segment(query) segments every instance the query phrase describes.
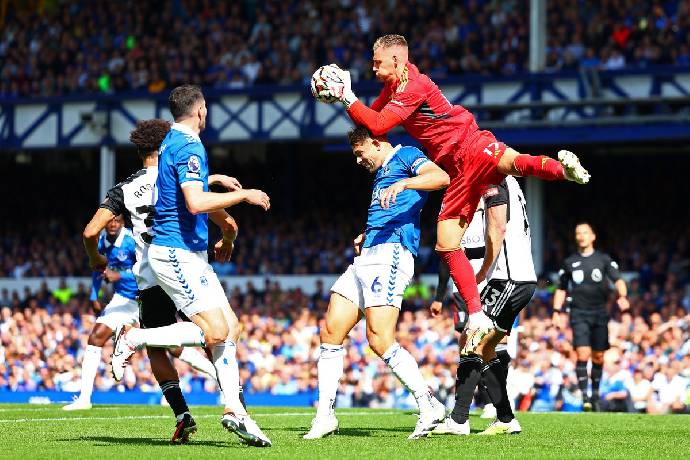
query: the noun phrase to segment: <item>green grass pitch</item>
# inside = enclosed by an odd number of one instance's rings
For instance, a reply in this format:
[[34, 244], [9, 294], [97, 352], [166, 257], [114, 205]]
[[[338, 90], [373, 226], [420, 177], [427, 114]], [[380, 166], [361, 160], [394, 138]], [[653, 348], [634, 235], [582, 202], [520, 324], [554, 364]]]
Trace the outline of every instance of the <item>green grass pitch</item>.
[[[340, 434], [320, 440], [306, 442], [302, 438], [314, 413], [306, 408], [250, 408], [256, 420], [273, 441], [273, 447], [264, 449], [252, 448], [240, 444], [235, 436], [223, 430], [219, 422], [220, 408], [195, 406], [192, 410], [200, 430], [187, 446], [169, 446], [168, 441], [174, 425], [169, 408], [146, 406], [98, 406], [90, 411], [64, 413], [58, 406], [0, 405], [0, 457], [18, 459], [51, 458], [80, 459], [84, 458], [111, 459], [141, 459], [235, 458], [342, 459], [364, 460], [371, 458], [394, 460], [409, 458], [447, 459], [456, 458], [519, 458], [523, 459], [544, 458], [632, 459], [685, 458], [690, 457], [690, 416], [657, 416], [626, 414], [518, 414], [524, 431], [519, 435], [489, 437], [436, 435], [417, 441], [406, 440], [417, 419], [414, 415], [405, 411], [356, 409], [339, 411]], [[471, 420], [473, 434], [484, 428], [489, 422], [473, 416]]]

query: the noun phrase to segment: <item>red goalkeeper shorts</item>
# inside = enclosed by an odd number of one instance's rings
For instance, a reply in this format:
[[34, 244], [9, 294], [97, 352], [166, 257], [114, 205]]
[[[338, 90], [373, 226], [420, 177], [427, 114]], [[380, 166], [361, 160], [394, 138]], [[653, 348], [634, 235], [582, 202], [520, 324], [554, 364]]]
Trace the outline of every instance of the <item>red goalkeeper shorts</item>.
[[497, 141], [493, 134], [488, 131], [479, 130], [469, 136], [457, 147], [456, 151], [443, 157], [439, 164], [449, 175], [451, 180], [443, 198], [438, 220], [442, 220], [463, 218], [470, 222], [478, 205], [479, 201], [487, 186], [498, 184], [507, 176], [497, 171], [498, 163], [505, 151], [507, 145]]

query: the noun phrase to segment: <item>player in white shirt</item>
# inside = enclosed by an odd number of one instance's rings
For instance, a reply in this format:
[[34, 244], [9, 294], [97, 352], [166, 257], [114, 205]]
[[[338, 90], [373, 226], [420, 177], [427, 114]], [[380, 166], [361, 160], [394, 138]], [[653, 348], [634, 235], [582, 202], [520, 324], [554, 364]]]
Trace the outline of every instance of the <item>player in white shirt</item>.
[[[526, 200], [515, 178], [509, 176], [500, 185], [488, 187], [483, 196], [484, 209], [482, 227], [476, 226], [467, 238], [485, 242], [485, 251], [480, 263], [475, 261], [476, 278], [480, 286], [482, 305], [485, 312], [494, 322], [495, 329], [477, 344], [467, 344], [465, 335], [461, 336], [461, 355], [458, 372], [456, 408], [436, 432], [465, 435], [470, 433], [467, 415], [474, 391], [481, 378], [497, 414], [497, 419], [481, 434], [519, 433], [521, 428], [512, 411], [506, 390], [507, 365], [510, 360], [509, 353], [502, 351], [497, 357], [497, 347], [510, 332], [520, 312], [528, 303], [536, 288], [536, 276], [532, 260], [530, 231], [526, 211]], [[435, 301], [431, 308], [433, 316], [441, 312], [441, 304]]]

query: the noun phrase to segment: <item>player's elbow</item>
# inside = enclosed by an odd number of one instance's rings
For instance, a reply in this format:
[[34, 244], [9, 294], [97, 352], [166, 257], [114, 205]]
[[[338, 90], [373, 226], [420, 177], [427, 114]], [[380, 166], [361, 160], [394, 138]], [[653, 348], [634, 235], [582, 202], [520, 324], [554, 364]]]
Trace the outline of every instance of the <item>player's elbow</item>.
[[193, 215], [197, 215], [203, 213], [203, 210], [199, 203], [195, 200], [186, 199], [186, 206], [188, 211]]
[[448, 174], [445, 171], [441, 170], [439, 174], [439, 188], [442, 189], [448, 187], [450, 183], [450, 178]]
[[93, 226], [89, 225], [87, 225], [84, 230], [82, 234], [82, 236], [84, 240], [88, 240], [93, 239], [98, 237], [101, 231], [97, 229]]
[[367, 127], [373, 136], [381, 136], [386, 134], [389, 130], [384, 127], [384, 126], [375, 125], [371, 127]]

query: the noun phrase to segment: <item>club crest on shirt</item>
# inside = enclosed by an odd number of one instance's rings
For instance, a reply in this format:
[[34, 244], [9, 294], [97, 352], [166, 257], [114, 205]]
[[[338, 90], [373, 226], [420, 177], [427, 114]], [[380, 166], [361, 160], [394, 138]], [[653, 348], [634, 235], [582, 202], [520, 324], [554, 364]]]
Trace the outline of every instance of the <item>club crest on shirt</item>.
[[584, 280], [584, 271], [582, 270], [576, 270], [572, 272], [572, 278], [574, 283], [578, 284], [582, 283]]
[[206, 277], [205, 276], [201, 276], [200, 278], [200, 282], [202, 286], [206, 286], [208, 285], [208, 281]]
[[600, 282], [603, 278], [602, 273], [599, 268], [594, 268], [591, 275], [592, 280], [596, 282]]
[[119, 250], [116, 256], [118, 260], [122, 262], [126, 261], [128, 256], [126, 251], [124, 250]]

